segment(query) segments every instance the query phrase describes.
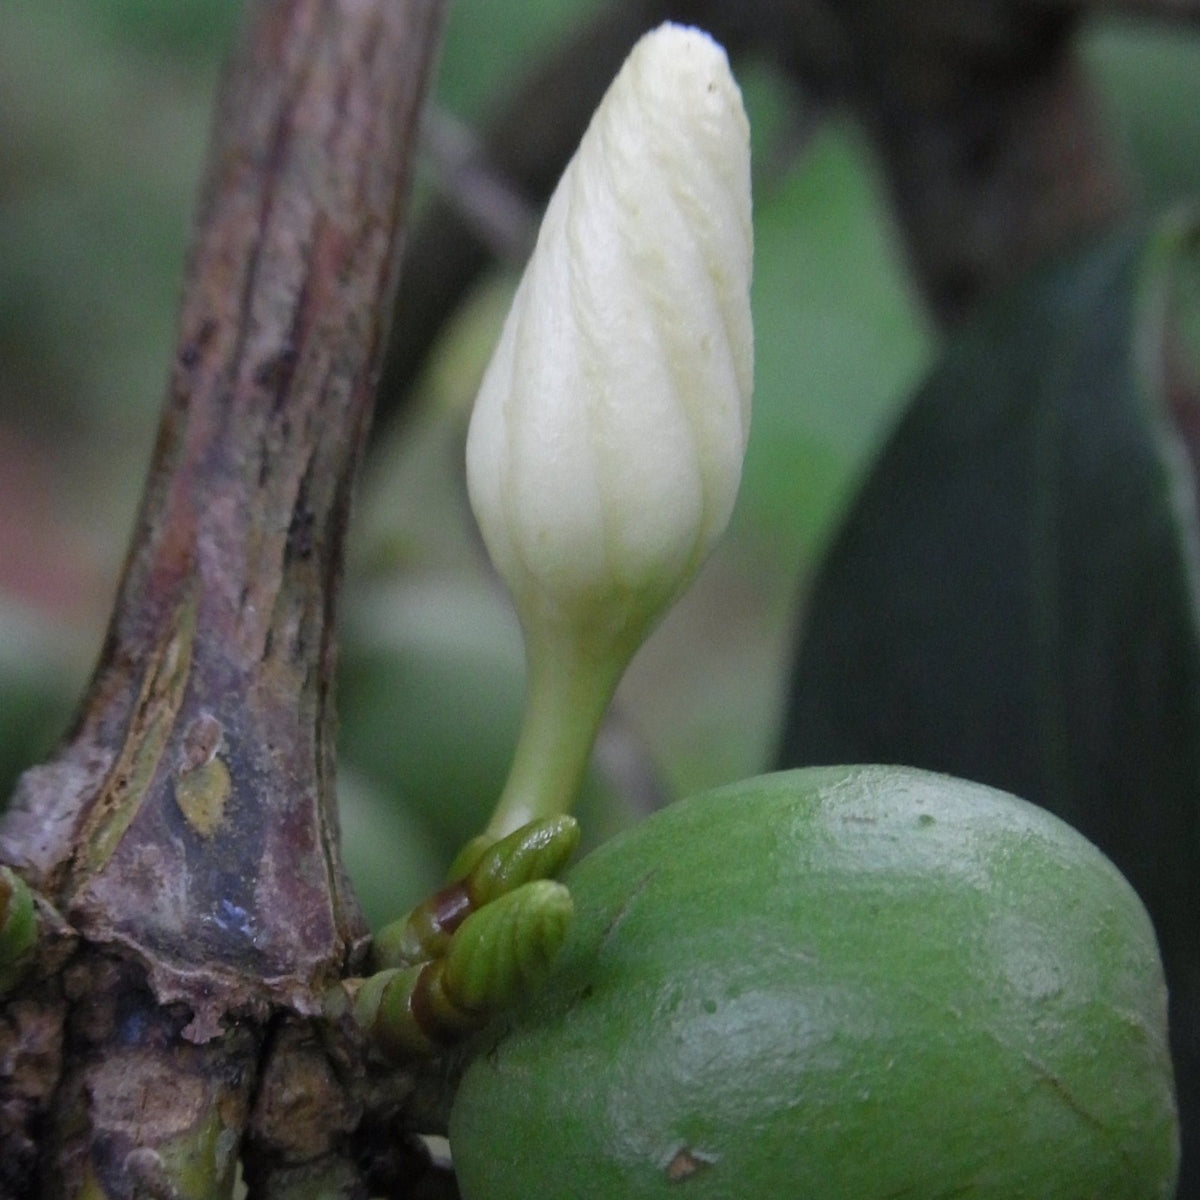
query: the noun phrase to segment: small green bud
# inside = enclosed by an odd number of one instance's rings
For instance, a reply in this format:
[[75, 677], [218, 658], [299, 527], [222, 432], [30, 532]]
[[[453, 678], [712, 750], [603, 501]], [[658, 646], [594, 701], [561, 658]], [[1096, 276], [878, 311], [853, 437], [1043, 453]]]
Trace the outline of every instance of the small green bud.
[[578, 823], [573, 817], [563, 815], [530, 822], [498, 841], [482, 854], [466, 879], [466, 887], [475, 906], [480, 907], [531, 881], [555, 877], [564, 869], [578, 846], [580, 835]]
[[354, 995], [352, 1009], [355, 1021], [368, 1035], [382, 1054], [393, 1061], [409, 1061], [430, 1056], [438, 1050], [439, 1044], [432, 1021], [423, 1020], [413, 1006], [422, 976], [430, 963], [382, 971], [362, 981]]
[[424, 899], [403, 917], [384, 926], [374, 937], [371, 952], [372, 967], [379, 970], [418, 964], [443, 955], [453, 933], [472, 910], [471, 899], [462, 880], [449, 884]]
[[376, 970], [412, 965], [445, 955], [452, 935], [473, 911], [530, 881], [555, 876], [565, 867], [579, 843], [579, 829], [574, 817], [562, 816], [532, 822], [489, 846], [483, 837], [473, 839], [466, 849], [474, 865], [470, 870], [418, 904], [406, 916], [385, 926], [374, 938], [371, 959]]
[[573, 913], [573, 904], [565, 886], [548, 880], [534, 880], [498, 897], [469, 916], [450, 938], [444, 958], [380, 971], [359, 983], [351, 1001], [354, 1018], [385, 1056], [397, 1062], [427, 1057], [458, 1042], [482, 1026], [491, 1015], [532, 992], [544, 978], [565, 941]]
[[468, 841], [457, 853], [445, 877], [450, 881], [456, 881], [465, 878], [480, 861], [488, 849], [496, 843], [496, 838], [483, 834], [479, 834]]
[[443, 986], [446, 995], [461, 1009], [487, 1015], [533, 991], [544, 977], [566, 939], [573, 912], [573, 903], [566, 887], [554, 881], [542, 879], [525, 884], [485, 905], [467, 919], [452, 938], [444, 960]]
[[26, 883], [7, 866], [0, 866], [0, 996], [8, 991], [19, 982], [30, 962], [38, 937], [38, 918], [32, 892]]

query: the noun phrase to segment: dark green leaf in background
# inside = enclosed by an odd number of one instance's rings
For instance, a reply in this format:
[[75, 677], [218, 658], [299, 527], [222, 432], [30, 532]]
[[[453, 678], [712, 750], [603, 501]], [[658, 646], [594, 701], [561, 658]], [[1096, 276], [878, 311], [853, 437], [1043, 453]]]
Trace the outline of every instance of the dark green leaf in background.
[[1046, 806], [1083, 831], [1117, 863], [1140, 892], [1156, 923], [1170, 981], [1185, 1153], [1185, 1196], [1195, 1194], [1200, 1138], [1200, 649], [1196, 475], [1185, 432], [1200, 401], [1195, 340], [1200, 231], [1176, 221], [1150, 231], [1124, 232], [1048, 268], [985, 312], [954, 341], [898, 426], [838, 535], [812, 593], [794, 675], [780, 763], [891, 762], [931, 768], [998, 786]]

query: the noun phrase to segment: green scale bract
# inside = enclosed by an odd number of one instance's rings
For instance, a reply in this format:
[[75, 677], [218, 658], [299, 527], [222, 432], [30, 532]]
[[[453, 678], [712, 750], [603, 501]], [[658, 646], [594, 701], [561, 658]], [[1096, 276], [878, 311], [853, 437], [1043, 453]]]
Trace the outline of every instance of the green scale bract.
[[1088, 842], [1046, 812], [991, 789], [907, 768], [815, 768], [764, 777], [679, 802], [601, 847], [566, 876], [577, 906], [576, 923], [548, 985], [525, 1010], [491, 1027], [474, 1048], [451, 1118], [451, 1142], [464, 1200], [638, 1200], [657, 1196], [704, 1200], [855, 1200], [956, 1197], [996, 1200], [1139, 1200], [1172, 1195], [1178, 1141], [1167, 1040], [1165, 987], [1153, 932], [1139, 900], [1115, 868]]

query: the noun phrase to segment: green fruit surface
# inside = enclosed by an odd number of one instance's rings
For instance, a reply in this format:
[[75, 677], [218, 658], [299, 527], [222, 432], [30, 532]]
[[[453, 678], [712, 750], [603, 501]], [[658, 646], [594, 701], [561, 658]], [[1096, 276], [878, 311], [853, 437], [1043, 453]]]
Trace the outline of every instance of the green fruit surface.
[[594, 851], [567, 875], [577, 920], [549, 984], [530, 1006], [485, 1033], [464, 1076], [451, 1118], [451, 1144], [464, 1200], [942, 1200], [1147, 1200], [1172, 1195], [1178, 1142], [1166, 1032], [1165, 991], [1153, 930], [1137, 897], [1109, 861], [1061, 821], [1007, 794], [937, 775], [889, 766], [809, 769], [764, 777], [678, 802]]

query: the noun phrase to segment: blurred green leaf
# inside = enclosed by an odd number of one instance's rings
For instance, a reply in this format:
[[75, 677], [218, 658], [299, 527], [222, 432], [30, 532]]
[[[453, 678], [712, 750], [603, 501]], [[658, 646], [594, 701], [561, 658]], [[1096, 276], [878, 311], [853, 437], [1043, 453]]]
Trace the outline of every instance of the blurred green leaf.
[[1096, 79], [1099, 95], [1118, 135], [1123, 139], [1141, 189], [1152, 206], [1159, 207], [1200, 193], [1200, 40], [1193, 30], [1165, 22], [1157, 25], [1101, 22], [1081, 40], [1082, 57]]
[[513, 81], [522, 77], [549, 40], [566, 35], [577, 21], [597, 8], [596, 0], [541, 0], [534, 4], [497, 3], [493, 0], [459, 0], [450, 7], [435, 90], [437, 100], [464, 120], [484, 119], [498, 96], [510, 93]]
[[756, 241], [753, 297], [757, 357], [754, 422], [746, 463], [740, 515], [775, 542], [813, 556], [903, 397], [928, 361], [931, 342], [917, 303], [907, 286], [887, 209], [863, 137], [851, 125], [830, 125], [816, 138], [796, 168], [780, 184], [756, 197]]
[[1200, 225], [1175, 223], [1115, 236], [1047, 269], [983, 313], [959, 336], [911, 406], [855, 503], [816, 583], [795, 668], [782, 762], [787, 765], [875, 761], [933, 768], [1004, 788], [1050, 808], [1097, 842], [1137, 887], [1156, 923], [1171, 985], [1185, 1128], [1200, 1129], [1200, 782], [1200, 548], [1194, 454], [1200, 453], [1200, 357], [1196, 343]]
[[[68, 0], [48, 6], [32, 0], [9, 0], [4, 6], [0, 54], [0, 425], [9, 426], [55, 464], [60, 486], [44, 505], [78, 530], [95, 555], [115, 576], [142, 481], [167, 374], [189, 216], [205, 140], [217, 67], [217, 46], [183, 60], [148, 52], [116, 17], [117, 0]], [[215, 0], [190, 0], [183, 6], [217, 10]]]
[[342, 756], [386, 792], [401, 798], [425, 818], [442, 853], [448, 857], [480, 829], [499, 791], [515, 741], [523, 693], [521, 649], [512, 629], [503, 627], [504, 611], [467, 587], [434, 583], [385, 587], [360, 598], [348, 622], [339, 692]]
[[183, 62], [206, 59], [222, 55], [231, 41], [244, 6], [239, 0], [172, 0], [167, 5], [158, 0], [88, 0], [89, 15], [114, 38], [147, 52], [169, 55]]
[[[469, 579], [427, 580], [379, 587], [359, 597], [347, 623], [339, 690], [340, 758], [402, 813], [401, 820], [415, 820], [429, 831], [435, 869], [441, 873], [461, 847], [484, 827], [507, 777], [523, 705], [525, 672], [522, 648], [514, 617], [498, 592], [471, 586]], [[634, 819], [633, 810], [592, 770], [577, 809], [586, 845], [595, 845]]]
[[341, 769], [338, 775], [338, 800], [343, 860], [371, 929], [375, 929], [398, 918], [442, 884], [441, 864], [434, 837], [418, 815], [353, 770]]
[[73, 638], [28, 612], [0, 591], [0, 811], [5, 807], [21, 771], [45, 758], [68, 724], [77, 682], [73, 668]]

